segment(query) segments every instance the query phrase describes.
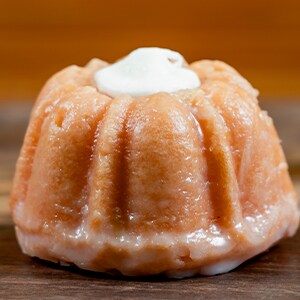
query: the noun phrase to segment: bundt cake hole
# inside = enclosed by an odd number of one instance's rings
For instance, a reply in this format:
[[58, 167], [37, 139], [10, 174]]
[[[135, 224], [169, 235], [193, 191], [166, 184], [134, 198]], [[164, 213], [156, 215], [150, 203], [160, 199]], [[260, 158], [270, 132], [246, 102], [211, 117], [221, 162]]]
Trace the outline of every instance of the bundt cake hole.
[[55, 123], [58, 128], [62, 128], [63, 127], [63, 123], [65, 119], [65, 111], [64, 113], [61, 109], [57, 114], [55, 121]]
[[191, 259], [190, 250], [187, 248], [184, 249], [183, 248], [181, 254], [177, 256], [177, 259], [185, 264], [187, 264], [193, 262], [193, 261], [192, 257]]
[[187, 264], [193, 262], [192, 257], [191, 259], [190, 254], [186, 255], [180, 256], [177, 258], [184, 263]]

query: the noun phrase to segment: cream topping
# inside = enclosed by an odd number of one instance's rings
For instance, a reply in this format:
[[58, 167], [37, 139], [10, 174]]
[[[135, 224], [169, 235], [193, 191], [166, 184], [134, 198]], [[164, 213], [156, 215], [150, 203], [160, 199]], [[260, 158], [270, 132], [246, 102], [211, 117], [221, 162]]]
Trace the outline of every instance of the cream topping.
[[94, 78], [99, 90], [112, 96], [125, 95], [129, 95], [135, 97], [139, 97], [161, 92], [173, 92], [184, 89], [193, 89], [200, 86], [200, 81], [196, 73], [184, 66], [185, 61], [182, 55], [177, 52], [167, 49], [151, 47], [152, 48], [140, 48], [135, 50], [123, 59], [105, 68], [96, 71]]

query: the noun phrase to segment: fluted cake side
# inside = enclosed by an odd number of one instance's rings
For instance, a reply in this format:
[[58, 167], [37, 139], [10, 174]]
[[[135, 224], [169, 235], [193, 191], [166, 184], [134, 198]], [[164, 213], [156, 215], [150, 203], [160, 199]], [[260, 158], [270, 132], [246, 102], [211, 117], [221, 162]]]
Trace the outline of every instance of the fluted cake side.
[[258, 107], [256, 90], [232, 68], [219, 61], [199, 61], [190, 66], [198, 75], [202, 83], [200, 88], [172, 93], [160, 93], [138, 98], [127, 96], [111, 97], [97, 91], [92, 76], [95, 71], [108, 64], [95, 58], [84, 68], [72, 66], [60, 72], [50, 79], [42, 90], [33, 110], [17, 166], [11, 197], [11, 206], [18, 239], [24, 253], [60, 263], [73, 263], [84, 269], [107, 272], [118, 271], [126, 275], [149, 275], [163, 272], [174, 277], [188, 276], [195, 273], [210, 274], [222, 273], [231, 269], [251, 257], [267, 249], [281, 238], [294, 235], [299, 223], [298, 201], [287, 171], [287, 165], [272, 120]]

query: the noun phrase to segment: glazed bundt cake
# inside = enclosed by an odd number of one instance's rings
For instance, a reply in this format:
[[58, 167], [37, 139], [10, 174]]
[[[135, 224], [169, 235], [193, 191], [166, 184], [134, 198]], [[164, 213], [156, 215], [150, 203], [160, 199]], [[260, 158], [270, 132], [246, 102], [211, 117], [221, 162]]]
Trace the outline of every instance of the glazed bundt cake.
[[[210, 275], [229, 271], [248, 259], [267, 249], [283, 237], [292, 236], [298, 228], [299, 214], [297, 198], [288, 173], [287, 164], [271, 119], [258, 105], [256, 90], [232, 68], [220, 61], [202, 60], [189, 65], [175, 51], [156, 49], [138, 49], [129, 56], [129, 70], [126, 58], [113, 65], [95, 58], [84, 67], [71, 66], [54, 75], [43, 88], [33, 109], [29, 125], [18, 161], [11, 196], [11, 207], [18, 240], [24, 254], [63, 264], [74, 264], [83, 269], [112, 273], [119, 272], [126, 275], [147, 275], [164, 273], [172, 277], [183, 277], [198, 274]], [[175, 68], [179, 68], [185, 72], [181, 80], [177, 80]], [[164, 63], [170, 67], [166, 72], [159, 69]]]

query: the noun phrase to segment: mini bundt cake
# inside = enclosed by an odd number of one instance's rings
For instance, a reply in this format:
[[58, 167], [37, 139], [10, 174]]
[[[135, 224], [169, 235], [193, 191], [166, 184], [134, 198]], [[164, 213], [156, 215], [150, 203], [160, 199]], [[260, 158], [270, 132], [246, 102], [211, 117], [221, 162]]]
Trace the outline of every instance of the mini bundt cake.
[[[163, 273], [172, 277], [183, 277], [195, 274], [211, 275], [229, 271], [248, 259], [267, 249], [283, 237], [292, 236], [297, 229], [299, 221], [298, 201], [289, 176], [284, 155], [271, 119], [258, 105], [256, 90], [232, 68], [220, 61], [202, 60], [189, 65], [185, 61], [177, 65], [179, 54], [170, 50], [167, 62], [185, 71], [190, 85], [180, 85], [185, 79], [179, 80], [177, 91], [172, 66], [165, 72], [159, 70], [161, 62], [151, 63], [151, 50], [158, 53], [166, 49], [138, 49], [141, 61], [130, 71], [119, 71], [114, 66], [95, 58], [84, 67], [71, 66], [54, 75], [43, 88], [34, 107], [22, 149], [17, 164], [10, 202], [18, 240], [23, 252], [31, 256], [63, 264], [73, 264], [83, 269], [112, 273], [118, 272], [131, 276]], [[166, 73], [173, 74], [167, 84], [156, 89], [155, 72], [146, 70], [151, 65], [158, 68], [156, 81], [162, 83]], [[142, 83], [145, 72], [146, 86]], [[126, 58], [115, 64], [122, 64]]]

